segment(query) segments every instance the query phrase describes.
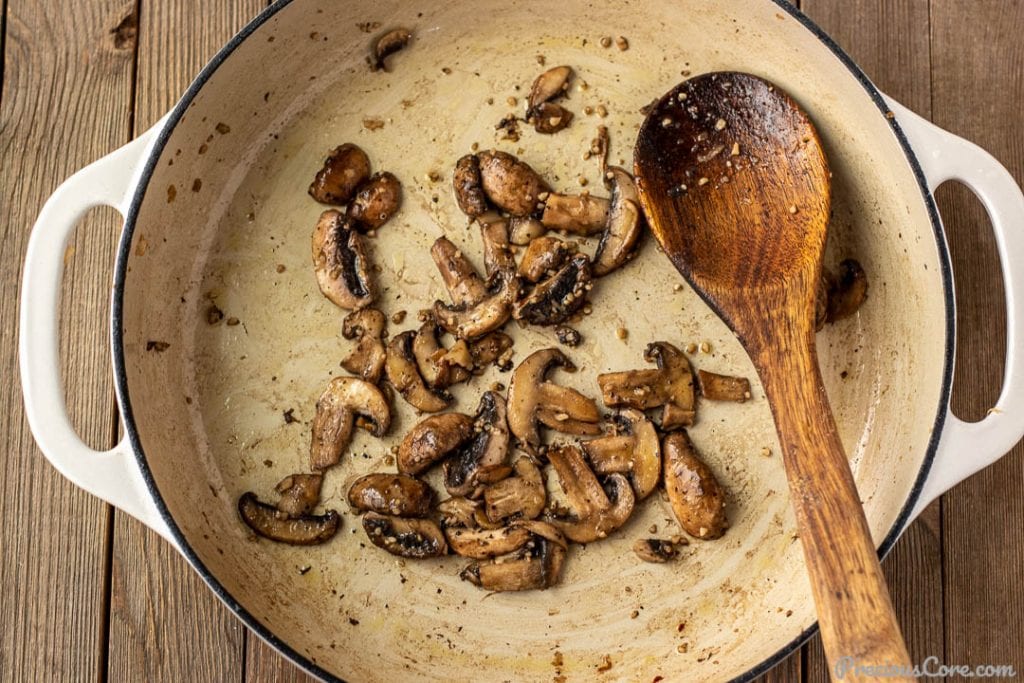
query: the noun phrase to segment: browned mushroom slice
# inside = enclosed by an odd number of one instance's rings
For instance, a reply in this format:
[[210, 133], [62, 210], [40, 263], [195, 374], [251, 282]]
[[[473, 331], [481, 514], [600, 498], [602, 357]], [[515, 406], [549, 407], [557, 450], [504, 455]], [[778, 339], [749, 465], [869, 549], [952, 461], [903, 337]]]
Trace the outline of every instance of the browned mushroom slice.
[[729, 526], [725, 513], [725, 492], [710, 469], [699, 457], [686, 432], [682, 430], [667, 435], [663, 441], [662, 448], [665, 486], [674, 515], [684, 530], [692, 536], [702, 539], [712, 539], [720, 537]]
[[370, 161], [365, 152], [355, 144], [347, 143], [333, 149], [307, 191], [317, 201], [324, 204], [343, 205], [348, 203], [359, 185], [370, 177]]
[[506, 408], [505, 399], [495, 392], [489, 391], [482, 395], [472, 427], [473, 432], [469, 440], [459, 447], [444, 464], [444, 482], [446, 490], [453, 496], [468, 496], [483, 482], [479, 478], [482, 470], [486, 471], [505, 464], [509, 448], [509, 434], [506, 419]]
[[587, 295], [591, 287], [591, 272], [589, 259], [586, 255], [580, 254], [573, 258], [551, 277], [537, 285], [529, 295], [517, 302], [513, 314], [514, 318], [534, 325], [551, 325], [564, 322], [581, 309], [586, 302]]
[[310, 468], [320, 472], [338, 463], [351, 438], [353, 428], [357, 423], [356, 416], [360, 417], [358, 424], [376, 437], [384, 436], [390, 426], [391, 415], [387, 399], [376, 386], [362, 379], [344, 377], [333, 379], [318, 400], [316, 406], [316, 414], [313, 422], [310, 455]]
[[546, 503], [547, 495], [542, 472], [530, 458], [520, 457], [513, 466], [516, 476], [503, 479], [487, 487], [484, 492], [485, 512], [487, 520], [493, 523], [500, 523], [512, 519], [532, 520], [539, 516], [543, 510]]
[[638, 539], [634, 544], [632, 548], [637, 557], [645, 562], [656, 563], [665, 563], [674, 560], [678, 557], [678, 545], [671, 541], [649, 538], [647, 539]]
[[448, 549], [444, 535], [439, 526], [432, 520], [423, 518], [404, 518], [369, 512], [363, 516], [362, 524], [365, 531], [373, 544], [394, 555], [412, 559], [421, 559], [441, 556], [446, 554]]
[[487, 201], [482, 187], [479, 160], [475, 154], [469, 154], [462, 157], [457, 161], [453, 175], [453, 187], [457, 203], [461, 211], [471, 217], [477, 217], [488, 211]]
[[512, 368], [511, 358], [513, 342], [512, 338], [502, 332], [495, 331], [473, 341], [469, 345], [470, 354], [473, 360], [473, 374], [481, 374], [487, 366], [493, 363], [502, 371], [506, 371]]
[[644, 354], [645, 360], [658, 364], [658, 370], [636, 370], [602, 374], [597, 377], [603, 401], [607, 407], [629, 407], [641, 410], [663, 406], [661, 424], [662, 429], [669, 430], [691, 424], [694, 418], [694, 393], [692, 371], [684, 354], [668, 342], [654, 342], [647, 347]]
[[643, 500], [656, 488], [661, 476], [662, 465], [659, 438], [654, 426], [641, 411], [626, 408], [612, 419], [612, 434], [585, 442], [582, 446], [595, 472], [600, 475], [628, 472], [638, 500]]
[[546, 589], [556, 584], [559, 580], [567, 551], [564, 539], [559, 542], [551, 539], [560, 537], [558, 530], [551, 527], [548, 532], [544, 534], [533, 532], [531, 542], [515, 553], [486, 562], [475, 562], [466, 567], [460, 574], [461, 578], [487, 590], [496, 592]]
[[532, 535], [526, 528], [510, 526], [497, 529], [473, 529], [457, 527], [450, 527], [445, 529], [445, 533], [449, 547], [456, 554], [473, 559], [486, 559], [511, 553], [525, 546], [531, 539]]
[[540, 134], [554, 134], [569, 126], [574, 117], [573, 113], [558, 104], [544, 101], [530, 112], [528, 120], [533, 123], [534, 129]]
[[838, 321], [853, 315], [861, 306], [866, 299], [868, 286], [866, 275], [860, 264], [856, 260], [848, 259], [840, 263], [838, 276], [829, 283], [826, 322], [831, 323]]
[[354, 223], [359, 228], [370, 230], [378, 229], [394, 216], [401, 204], [401, 183], [394, 175], [388, 172], [382, 172], [373, 175], [358, 188], [354, 197], [348, 205], [347, 210], [347, 215]]
[[535, 80], [531, 88], [527, 101], [528, 112], [542, 104], [557, 98], [565, 94], [568, 88], [570, 79], [575, 75], [571, 67], [562, 65], [551, 68], [539, 75]]
[[440, 274], [454, 306], [466, 306], [475, 304], [485, 298], [488, 293], [486, 284], [460, 250], [449, 240], [445, 237], [440, 237], [434, 243], [431, 249], [431, 254]]
[[526, 217], [535, 213], [542, 193], [550, 192], [550, 187], [530, 166], [510, 154], [495, 150], [490, 150], [478, 153], [482, 187], [488, 199], [494, 204], [513, 216]]
[[612, 197], [606, 225], [594, 256], [593, 272], [595, 276], [600, 277], [608, 274], [623, 265], [633, 252], [643, 228], [644, 222], [634, 181], [631, 175], [619, 167], [610, 167], [606, 174], [612, 186]]
[[430, 514], [434, 498], [433, 490], [425, 483], [413, 477], [401, 474], [381, 473], [371, 473], [357, 479], [351, 486], [348, 492], [348, 502], [353, 509], [360, 511], [370, 511], [402, 517], [424, 517]]
[[329, 510], [323, 515], [306, 515], [293, 518], [272, 506], [260, 502], [252, 492], [245, 492], [238, 501], [239, 516], [256, 534], [274, 541], [295, 545], [314, 545], [323, 543], [331, 539], [340, 527], [341, 517], [335, 510]]
[[530, 217], [516, 217], [514, 216], [509, 219], [510, 241], [513, 245], [523, 246], [529, 244], [532, 240], [542, 236], [547, 232], [547, 228], [537, 219]]
[[310, 514], [319, 501], [322, 482], [323, 478], [321, 474], [292, 474], [281, 480], [275, 487], [275, 491], [280, 494], [280, 498], [276, 506], [278, 510], [293, 518]]
[[529, 282], [537, 283], [547, 275], [554, 272], [564, 264], [576, 251], [576, 245], [551, 236], [541, 236], [530, 241], [521, 258], [518, 268], [519, 275]]
[[401, 50], [407, 46], [412, 37], [412, 32], [405, 28], [397, 28], [388, 31], [383, 34], [374, 41], [372, 52], [371, 69], [374, 71], [383, 70], [387, 71], [386, 58], [391, 55]]
[[452, 412], [428, 417], [418, 423], [408, 432], [399, 446], [397, 457], [397, 469], [404, 474], [417, 475], [425, 471], [435, 463], [450, 455], [460, 446], [471, 438], [473, 433], [473, 418], [465, 414]]
[[551, 192], [544, 201], [544, 208], [540, 220], [545, 227], [586, 236], [597, 234], [603, 231], [607, 222], [610, 205], [609, 200], [587, 194], [575, 195], [567, 195]]
[[548, 449], [547, 455], [554, 468], [572, 511], [571, 515], [563, 519], [555, 519], [551, 521], [570, 540], [580, 543], [588, 543], [603, 539], [623, 525], [632, 513], [635, 503], [635, 496], [627, 479], [621, 474], [608, 475], [606, 487], [602, 485], [585, 461], [581, 447], [574, 444], [555, 444]]
[[470, 306], [449, 306], [440, 301], [436, 301], [433, 308], [434, 316], [443, 328], [457, 337], [468, 340], [475, 339], [498, 329], [511, 317], [513, 306], [519, 295], [520, 289], [518, 276], [512, 271], [499, 271], [491, 282], [490, 292], [485, 298]]
[[602, 400], [607, 407], [627, 406], [638, 409], [644, 410], [662, 405], [668, 400], [668, 384], [663, 382], [662, 371], [653, 369], [642, 369], [600, 374], [598, 377], [598, 383], [602, 393]]
[[351, 227], [351, 221], [336, 210], [328, 210], [321, 214], [312, 236], [312, 257], [319, 287], [324, 296], [341, 308], [349, 310], [362, 308], [371, 304], [375, 294], [369, 271], [370, 271], [362, 236]]
[[437, 507], [442, 528], [478, 528], [477, 511], [481, 505], [479, 501], [475, 501], [461, 496], [457, 496], [441, 501]]
[[416, 332], [410, 330], [397, 335], [388, 343], [385, 370], [389, 382], [403, 397], [411, 405], [421, 411], [430, 413], [442, 411], [451, 403], [453, 397], [443, 392], [435, 392], [427, 385], [421, 375], [412, 351], [412, 345]]
[[574, 389], [564, 387], [548, 382], [542, 382], [538, 388], [538, 406], [536, 414], [537, 421], [549, 428], [566, 434], [585, 435], [596, 435], [602, 433], [599, 425], [600, 415], [595, 402]]
[[516, 264], [510, 250], [508, 227], [508, 221], [500, 216], [497, 212], [487, 212], [476, 219], [480, 227], [483, 246], [483, 255], [486, 275], [489, 279], [502, 271], [512, 271], [516, 270]]
[[473, 363], [471, 355], [463, 342], [464, 358], [458, 357], [439, 343], [437, 336], [439, 328], [432, 316], [427, 319], [416, 333], [411, 346], [413, 356], [416, 360], [417, 368], [424, 381], [434, 390], [442, 390], [452, 385], [466, 380], [470, 376]]
[[386, 324], [386, 319], [383, 313], [377, 309], [367, 308], [347, 314], [343, 322], [342, 334], [345, 339], [358, 339], [355, 349], [341, 362], [341, 366], [349, 372], [375, 384], [379, 382], [383, 372], [386, 356], [386, 352], [383, 337]]
[[698, 377], [701, 395], [710, 400], [721, 401], [730, 401], [742, 403], [751, 398], [750, 382], [746, 378], [722, 375], [698, 369]]

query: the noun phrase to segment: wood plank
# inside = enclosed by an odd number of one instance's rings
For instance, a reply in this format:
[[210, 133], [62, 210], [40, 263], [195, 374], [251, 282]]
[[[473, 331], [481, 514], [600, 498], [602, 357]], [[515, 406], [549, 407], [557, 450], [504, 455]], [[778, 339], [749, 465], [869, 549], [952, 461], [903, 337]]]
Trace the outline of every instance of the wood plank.
[[[943, 500], [946, 627], [946, 662], [953, 664], [1013, 664], [1018, 672], [1024, 670], [1024, 499], [1020, 494], [1024, 481], [1024, 449], [1019, 444], [1007, 457], [948, 493]], [[1020, 112], [1024, 107], [1024, 50], [1018, 28], [1024, 24], [1024, 4], [979, 0], [968, 5], [947, 0], [933, 0], [931, 9], [933, 116], [936, 123], [985, 147], [1010, 169], [1018, 183], [1024, 182], [1024, 142], [1019, 129]], [[959, 299], [971, 304], [958, 306], [958, 366], [963, 369], [954, 382], [953, 410], [966, 419], [981, 419], [999, 394], [1005, 346], [1005, 313], [994, 240], [981, 205], [959, 186], [940, 192], [940, 206], [950, 240]]]
[[[156, 535], [126, 515], [115, 514], [110, 633], [109, 676], [112, 681], [217, 681], [242, 680], [245, 628], [216, 599], [186, 562]], [[138, 71], [135, 106], [135, 135], [143, 131], [170, 109], [195, 75], [226, 41], [264, 6], [260, 0], [209, 0], [200, 4], [192, 0], [141, 0]]]
[[247, 638], [245, 679], [246, 683], [314, 683], [317, 679], [311, 677], [291, 663], [252, 632], [247, 632]]
[[[75, 488], [47, 464], [35, 446], [23, 415], [18, 377], [16, 326], [21, 264], [29, 231], [45, 199], [65, 177], [128, 140], [133, 45], [115, 45], [110, 32], [124, 14], [125, 0], [94, 0], [72, 3], [61, 0], [11, 0], [6, 3], [2, 100], [0, 104], [0, 253], [0, 349], [0, 428], [4, 457], [0, 469], [0, 508], [18, 522], [0, 527], [0, 584], [6, 587], [0, 606], [0, 670], [5, 680], [77, 680], [100, 677], [104, 659], [109, 506]], [[66, 265], [61, 314], [62, 373], [72, 421], [86, 442], [101, 449], [112, 446], [114, 414], [108, 344], [109, 280], [120, 220], [112, 210], [93, 212], [80, 226], [64, 256]]]
[[[919, 0], [853, 0], [839, 3], [826, 0], [802, 0], [802, 9], [844, 48], [882, 90], [926, 117], [930, 114], [928, 4]], [[931, 654], [941, 653], [943, 644], [940, 512], [935, 504], [903, 536], [883, 565], [912, 660], [919, 661]], [[826, 661], [819, 639], [815, 637], [807, 647], [806, 681], [829, 681]]]

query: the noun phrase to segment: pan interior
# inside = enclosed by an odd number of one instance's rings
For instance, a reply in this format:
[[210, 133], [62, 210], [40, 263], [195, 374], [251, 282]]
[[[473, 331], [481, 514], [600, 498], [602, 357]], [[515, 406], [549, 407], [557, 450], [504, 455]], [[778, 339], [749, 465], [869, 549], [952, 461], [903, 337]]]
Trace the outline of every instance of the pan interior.
[[[853, 76], [808, 30], [771, 2], [504, 3], [435, 3], [292, 1], [256, 29], [207, 80], [170, 134], [145, 193], [133, 234], [124, 291], [124, 350], [129, 396], [145, 459], [174, 521], [209, 572], [244, 609], [303, 657], [346, 681], [394, 680], [396, 675], [461, 680], [538, 680], [560, 675], [589, 678], [609, 657], [616, 680], [649, 679], [685, 671], [688, 680], [719, 680], [741, 674], [786, 645], [815, 621], [770, 412], [756, 380], [752, 400], [742, 405], [703, 402], [690, 435], [729, 492], [730, 531], [719, 541], [690, 543], [677, 564], [644, 565], [628, 550], [635, 538], [679, 533], [666, 502], [654, 494], [609, 541], [572, 549], [561, 584], [546, 592], [489, 595], [459, 580], [460, 558], [404, 563], [370, 546], [344, 501], [348, 483], [368, 471], [389, 470], [387, 454], [418, 417], [397, 397], [392, 432], [381, 441], [359, 432], [344, 462], [326, 476], [323, 504], [344, 513], [343, 529], [331, 543], [310, 549], [255, 540], [234, 512], [239, 494], [250, 489], [269, 502], [275, 482], [305, 469], [315, 400], [351, 345], [339, 335], [343, 313], [319, 294], [310, 261], [310, 233], [322, 208], [305, 191], [328, 149], [351, 140], [366, 149], [376, 170], [390, 170], [404, 183], [404, 208], [371, 242], [385, 312], [407, 311], [404, 323], [388, 325], [391, 334], [416, 327], [416, 311], [445, 296], [427, 250], [444, 233], [480, 264], [479, 236], [456, 208], [449, 181], [454, 160], [476, 145], [517, 153], [562, 191], [604, 193], [594, 160], [582, 159], [600, 123], [610, 128], [612, 162], [629, 167], [642, 107], [693, 72], [748, 70], [782, 85], [806, 108], [821, 131], [834, 173], [834, 207], [827, 263], [856, 256], [871, 279], [869, 299], [859, 314], [819, 333], [819, 354], [825, 382], [877, 542], [890, 530], [922, 465], [940, 397], [945, 345], [943, 288], [935, 239], [917, 184], [888, 124]], [[581, 370], [555, 379], [596, 397], [596, 373], [645, 366], [641, 356], [647, 342], [709, 343], [711, 351], [692, 356], [695, 368], [756, 378], [737, 341], [646, 239], [636, 260], [594, 286], [591, 313], [577, 325], [586, 342], [567, 352]], [[578, 74], [565, 105], [577, 115], [568, 130], [542, 137], [523, 124], [519, 141], [502, 140], [494, 124], [521, 108], [535, 74], [557, 64], [571, 64]], [[391, 71], [372, 73], [364, 60], [373, 35], [396, 25], [414, 29], [413, 43], [391, 58]], [[550, 330], [510, 326], [517, 362], [536, 349], [557, 344]], [[456, 391], [455, 409], [471, 413], [482, 390], [509, 377], [494, 370]], [[601, 46], [602, 36], [626, 36], [628, 50]], [[225, 319], [210, 325], [208, 312], [215, 304]]]

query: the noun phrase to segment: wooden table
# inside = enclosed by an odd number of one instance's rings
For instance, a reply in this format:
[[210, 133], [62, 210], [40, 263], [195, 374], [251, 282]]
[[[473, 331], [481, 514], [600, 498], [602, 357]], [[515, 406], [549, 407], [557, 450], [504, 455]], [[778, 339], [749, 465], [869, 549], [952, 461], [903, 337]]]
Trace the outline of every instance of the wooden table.
[[[4, 10], [0, 34], [3, 59], [0, 105], [0, 339], [0, 437], [4, 444], [0, 473], [0, 507], [8, 522], [0, 525], [0, 675], [3, 681], [107, 680], [128, 681], [275, 681], [307, 678], [252, 635], [221, 606], [176, 552], [139, 523], [68, 484], [38, 454], [23, 414], [16, 359], [18, 298], [21, 263], [30, 228], [45, 198], [71, 172], [132, 139], [165, 113], [209, 57], [266, 4], [264, 0], [0, 0]], [[803, 0], [801, 8], [845, 47], [883, 90], [938, 124], [985, 146], [1024, 182], [1024, 135], [1020, 128], [1024, 106], [1024, 1], [988, 0]], [[943, 497], [908, 530], [884, 564], [915, 662], [933, 654], [946, 663], [1005, 663], [1024, 669], [1024, 450], [1019, 445], [1012, 454]], [[62, 312], [65, 381], [73, 420], [90, 446], [110, 447], [119, 437], [107, 342], [109, 285], [120, 220], [110, 209], [94, 211], [80, 227], [66, 256], [67, 274]], [[957, 376], [953, 396], [955, 412], [968, 419], [980, 419], [998, 395], [1003, 364], [1005, 315], [994, 242], [979, 204], [960, 186], [938, 192], [950, 242], [960, 299]], [[764, 678], [782, 681], [825, 681], [828, 674], [817, 639]]]

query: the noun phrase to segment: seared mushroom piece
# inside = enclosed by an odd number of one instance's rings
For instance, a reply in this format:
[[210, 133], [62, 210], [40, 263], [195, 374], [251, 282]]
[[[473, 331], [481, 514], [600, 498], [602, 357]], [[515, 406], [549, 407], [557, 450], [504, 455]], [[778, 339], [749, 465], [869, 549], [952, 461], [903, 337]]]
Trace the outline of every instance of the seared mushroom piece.
[[456, 554], [473, 559], [486, 559], [511, 553], [525, 546], [531, 539], [532, 535], [526, 528], [514, 526], [510, 526], [497, 529], [475, 529], [460, 527], [449, 527], [445, 529], [445, 533], [449, 547]]
[[484, 492], [485, 514], [487, 520], [492, 523], [501, 523], [513, 519], [531, 520], [539, 516], [543, 510], [546, 503], [547, 496], [543, 474], [539, 467], [528, 457], [520, 457], [513, 466], [516, 476], [503, 479], [487, 487]]
[[444, 534], [433, 520], [422, 518], [405, 518], [380, 514], [375, 512], [368, 512], [363, 516], [362, 525], [372, 543], [394, 555], [412, 559], [421, 559], [441, 556], [446, 554], [448, 549]]
[[520, 286], [518, 276], [512, 271], [498, 271], [490, 281], [489, 294], [475, 304], [450, 306], [441, 301], [436, 301], [433, 307], [434, 316], [444, 329], [461, 339], [472, 340], [499, 329], [511, 316], [514, 303], [519, 298]]
[[665, 486], [674, 515], [684, 530], [692, 536], [702, 539], [713, 539], [722, 536], [728, 526], [725, 510], [725, 492], [710, 469], [699, 457], [686, 432], [682, 430], [668, 435], [663, 440], [662, 448]]
[[386, 58], [391, 55], [399, 51], [407, 46], [412, 36], [412, 32], [408, 29], [404, 28], [398, 28], [387, 31], [375, 40], [372, 51], [371, 70], [376, 71], [382, 70], [387, 71]]
[[540, 105], [563, 96], [567, 91], [574, 72], [571, 67], [562, 65], [551, 68], [539, 75], [532, 85], [527, 101], [528, 115]]
[[390, 427], [391, 414], [387, 399], [375, 385], [362, 379], [343, 377], [333, 379], [317, 401], [315, 418], [313, 422], [310, 455], [310, 469], [320, 472], [338, 463], [351, 438], [353, 429], [357, 424], [377, 437], [383, 436]]
[[456, 163], [453, 175], [453, 188], [457, 203], [461, 211], [468, 216], [477, 217], [488, 211], [487, 199], [484, 193], [481, 180], [479, 158], [474, 154], [469, 154], [460, 158]]
[[276, 506], [278, 510], [293, 518], [299, 517], [310, 514], [319, 501], [322, 482], [323, 478], [321, 474], [292, 474], [281, 480], [275, 487], [275, 491], [281, 496]]
[[655, 489], [660, 479], [662, 467], [659, 438], [654, 426], [641, 411], [626, 408], [613, 417], [611, 433], [603, 437], [584, 442], [582, 446], [595, 472], [600, 475], [616, 473], [629, 473], [638, 500], [643, 500]]
[[371, 304], [375, 295], [374, 289], [369, 273], [370, 269], [362, 236], [352, 228], [352, 222], [336, 210], [327, 210], [321, 214], [312, 236], [312, 258], [319, 287], [324, 296], [341, 308], [351, 310], [363, 308]]
[[643, 228], [644, 221], [634, 180], [630, 174], [618, 167], [609, 167], [606, 177], [611, 185], [612, 197], [606, 225], [594, 256], [593, 272], [595, 276], [602, 277], [622, 266], [632, 254]]
[[408, 432], [399, 446], [397, 457], [397, 465], [399, 472], [411, 475], [417, 475], [427, 470], [435, 463], [450, 455], [460, 446], [470, 439], [473, 433], [473, 418], [465, 414], [452, 412], [428, 417], [418, 423]]
[[628, 481], [622, 474], [609, 475], [604, 486], [587, 464], [581, 448], [575, 444], [554, 444], [547, 450], [547, 455], [558, 477], [572, 512], [567, 518], [551, 520], [567, 538], [578, 543], [588, 543], [603, 539], [623, 525], [632, 513], [635, 503], [635, 497]]
[[593, 196], [589, 194], [567, 195], [551, 192], [546, 197], [540, 221], [547, 228], [588, 236], [597, 234], [603, 231], [608, 220], [610, 204], [608, 199]]
[[576, 347], [581, 343], [582, 339], [581, 335], [578, 330], [566, 325], [559, 325], [555, 327], [556, 337], [561, 344], [571, 347]]
[[542, 236], [548, 231], [541, 222], [535, 218], [529, 217], [511, 217], [509, 221], [510, 238], [510, 242], [515, 245], [522, 246], [528, 245], [532, 240]]
[[439, 343], [437, 335], [439, 328], [432, 316], [428, 316], [413, 338], [411, 349], [421, 376], [430, 388], [439, 391], [452, 385], [466, 380], [470, 376], [473, 365], [471, 354], [463, 341], [461, 349], [463, 354], [454, 354]]
[[321, 203], [341, 206], [349, 203], [358, 186], [369, 178], [371, 170], [369, 158], [364, 151], [355, 144], [345, 143], [331, 151], [308, 190], [311, 197]]
[[295, 545], [317, 545], [330, 540], [340, 528], [341, 518], [335, 510], [329, 510], [323, 515], [307, 515], [293, 517], [270, 505], [260, 502], [253, 492], [246, 492], [239, 498], [238, 507], [240, 517], [256, 534], [274, 541]]
[[510, 250], [508, 223], [507, 219], [503, 218], [496, 212], [490, 211], [477, 218], [477, 222], [480, 226], [483, 249], [483, 254], [486, 276], [492, 279], [499, 271], [516, 271], [516, 264]]
[[668, 342], [655, 342], [647, 346], [644, 355], [645, 360], [657, 363], [658, 370], [635, 370], [602, 374], [597, 377], [604, 404], [609, 407], [629, 407], [641, 410], [663, 406], [660, 428], [668, 430], [691, 424], [694, 418], [694, 393], [692, 371], [684, 354]]
[[746, 378], [722, 375], [698, 369], [698, 378], [701, 395], [710, 400], [719, 401], [730, 401], [742, 403], [751, 398], [750, 382]]
[[541, 236], [530, 241], [521, 258], [518, 268], [519, 275], [525, 280], [531, 283], [537, 283], [547, 275], [553, 273], [565, 263], [576, 251], [576, 245], [571, 242], [567, 242], [552, 236]]
[[559, 580], [567, 551], [567, 543], [555, 527], [541, 522], [522, 523], [531, 533], [532, 539], [516, 553], [485, 562], [476, 562], [466, 567], [460, 574], [461, 578], [487, 590], [496, 592], [546, 589], [556, 584]]
[[512, 338], [502, 332], [494, 331], [469, 343], [470, 354], [473, 360], [473, 374], [481, 374], [487, 366], [493, 363], [502, 371], [510, 370], [512, 366], [511, 358], [513, 342]]
[[357, 479], [351, 486], [348, 492], [348, 502], [354, 510], [369, 511], [401, 517], [424, 517], [430, 514], [434, 498], [433, 490], [424, 482], [413, 477], [402, 474], [380, 473], [371, 473]]
[[832, 323], [851, 316], [858, 310], [866, 299], [868, 286], [866, 274], [857, 260], [847, 259], [840, 263], [838, 276], [829, 280], [827, 312], [825, 317], [826, 323]]
[[634, 544], [632, 548], [637, 557], [645, 562], [654, 563], [665, 563], [677, 559], [678, 555], [678, 545], [671, 541], [658, 539], [649, 538], [647, 539], [638, 539]]
[[534, 108], [528, 117], [528, 121], [532, 123], [536, 132], [544, 134], [554, 134], [566, 128], [574, 118], [574, 114], [560, 105], [550, 102], [544, 102]]
[[342, 334], [345, 339], [358, 339], [356, 347], [341, 363], [341, 367], [369, 382], [377, 384], [382, 375], [386, 358], [386, 353], [383, 337], [387, 319], [381, 311], [371, 308], [367, 308], [347, 314], [343, 322]]
[[574, 371], [576, 366], [556, 347], [536, 351], [524, 360], [513, 372], [508, 389], [508, 422], [512, 433], [526, 451], [536, 455], [540, 451], [541, 441], [538, 424], [542, 423], [559, 431], [575, 431], [586, 430], [588, 424], [598, 433], [599, 414], [596, 406], [592, 400], [572, 389], [561, 387], [545, 381], [548, 371], [554, 367], [560, 367], [568, 371]]
[[393, 337], [388, 344], [385, 366], [385, 370], [388, 381], [403, 397], [411, 405], [422, 412], [433, 413], [444, 409], [452, 402], [452, 396], [442, 391], [434, 391], [426, 383], [418, 367], [412, 348], [416, 332], [409, 330]]
[[467, 306], [475, 304], [485, 298], [488, 294], [486, 282], [480, 278], [472, 264], [465, 257], [459, 248], [446, 238], [442, 236], [435, 241], [431, 249], [431, 255], [437, 267], [454, 306]]
[[541, 195], [550, 191], [548, 184], [527, 164], [508, 153], [495, 150], [490, 150], [478, 153], [482, 187], [488, 199], [494, 204], [513, 216], [524, 217], [533, 215], [537, 210], [537, 206]]
[[374, 230], [379, 228], [398, 212], [401, 204], [401, 183], [394, 175], [388, 172], [382, 172], [373, 175], [358, 188], [354, 197], [347, 207], [347, 215], [357, 227], [368, 230]]
[[441, 501], [437, 506], [442, 528], [478, 528], [478, 510], [481, 505], [479, 501], [475, 501], [464, 497], [458, 496]]
[[446, 490], [453, 496], [469, 496], [481, 483], [479, 479], [481, 471], [490, 472], [489, 476], [494, 476], [493, 468], [505, 465], [509, 449], [509, 434], [506, 419], [506, 406], [505, 399], [495, 392], [489, 391], [482, 395], [472, 427], [472, 435], [469, 440], [459, 447], [444, 464], [444, 482]]
[[583, 307], [588, 293], [592, 286], [590, 260], [586, 255], [580, 254], [574, 257], [552, 276], [536, 286], [530, 294], [516, 303], [513, 313], [514, 318], [534, 325], [551, 325], [565, 322]]

